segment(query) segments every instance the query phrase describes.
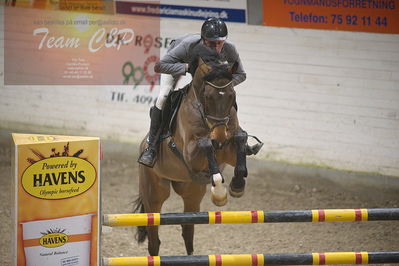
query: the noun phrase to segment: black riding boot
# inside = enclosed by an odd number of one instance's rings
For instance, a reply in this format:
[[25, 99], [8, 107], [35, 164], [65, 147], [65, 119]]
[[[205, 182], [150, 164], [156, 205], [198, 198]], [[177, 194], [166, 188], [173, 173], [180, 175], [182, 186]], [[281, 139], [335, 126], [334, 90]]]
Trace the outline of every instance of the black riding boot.
[[150, 129], [148, 136], [147, 143], [148, 143], [148, 147], [143, 151], [138, 160], [138, 162], [144, 165], [152, 168], [154, 165], [156, 160], [158, 145], [158, 137], [159, 139], [158, 133], [161, 123], [161, 117], [162, 111], [156, 107], [154, 105], [150, 110], [150, 116], [151, 120]]

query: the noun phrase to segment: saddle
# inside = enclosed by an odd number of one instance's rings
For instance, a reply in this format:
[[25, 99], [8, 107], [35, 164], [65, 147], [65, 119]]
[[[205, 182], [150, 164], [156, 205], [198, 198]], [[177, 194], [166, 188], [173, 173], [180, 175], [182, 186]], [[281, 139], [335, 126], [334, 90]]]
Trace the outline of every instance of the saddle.
[[186, 94], [190, 84], [188, 84], [181, 89], [172, 91], [169, 94], [167, 98], [163, 109], [162, 110], [162, 120], [160, 130], [160, 137], [159, 141], [161, 142], [167, 138], [172, 136], [173, 133], [176, 126], [176, 120], [177, 114], [181, 104], [183, 98]]

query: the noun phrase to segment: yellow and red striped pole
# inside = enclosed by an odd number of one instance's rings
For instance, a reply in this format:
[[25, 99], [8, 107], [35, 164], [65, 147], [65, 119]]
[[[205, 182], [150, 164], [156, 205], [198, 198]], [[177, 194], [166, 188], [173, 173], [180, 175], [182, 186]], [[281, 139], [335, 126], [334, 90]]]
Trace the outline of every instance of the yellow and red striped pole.
[[186, 256], [159, 256], [137, 257], [115, 258], [103, 258], [103, 266], [174, 266], [178, 265], [227, 266], [253, 266], [276, 265], [308, 265], [361, 264], [395, 263], [399, 263], [399, 251], [393, 251], [389, 252], [336, 252], [314, 253], [288, 254], [248, 254], [214, 255]]
[[329, 221], [327, 222], [347, 221], [351, 222], [356, 221], [368, 221], [368, 209], [326, 209], [324, 210], [312, 210], [312, 222], [322, 222]]
[[246, 223], [268, 223], [291, 222], [335, 222], [344, 221], [348, 222], [367, 221], [399, 220], [399, 208], [383, 208], [379, 209], [332, 209], [310, 210], [267, 211], [228, 211], [173, 213], [150, 213], [128, 214], [109, 214], [103, 216], [103, 225], [112, 226], [150, 226], [178, 224], [223, 224]]

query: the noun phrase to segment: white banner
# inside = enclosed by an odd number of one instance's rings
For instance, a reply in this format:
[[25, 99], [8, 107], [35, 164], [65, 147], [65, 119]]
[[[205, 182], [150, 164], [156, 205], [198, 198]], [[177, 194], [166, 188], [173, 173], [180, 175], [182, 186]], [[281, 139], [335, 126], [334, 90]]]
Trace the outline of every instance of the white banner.
[[162, 5], [173, 5], [194, 6], [206, 7], [215, 8], [222, 8], [241, 9], [246, 10], [247, 6], [246, 1], [240, 0], [198, 0], [194, 1], [190, 0], [161, 0], [160, 3]]
[[237, 22], [246, 23], [246, 1], [238, 0], [199, 0], [195, 1], [181, 0], [168, 0], [144, 2], [143, 1], [127, 0], [122, 0], [115, 3], [117, 13], [147, 16], [155, 16], [175, 18], [204, 20], [210, 17], [217, 17], [229, 22]]

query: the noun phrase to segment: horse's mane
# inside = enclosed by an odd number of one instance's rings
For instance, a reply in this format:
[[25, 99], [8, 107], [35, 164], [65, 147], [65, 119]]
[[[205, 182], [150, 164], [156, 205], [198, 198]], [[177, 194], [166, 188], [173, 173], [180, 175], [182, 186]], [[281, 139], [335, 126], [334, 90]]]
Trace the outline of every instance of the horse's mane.
[[228, 69], [228, 65], [227, 61], [224, 56], [220, 54], [206, 46], [202, 44], [198, 44], [198, 45], [194, 47], [192, 51], [191, 62], [189, 65], [189, 72], [193, 77], [198, 66], [199, 57], [203, 60], [205, 64], [211, 66], [211, 71], [204, 76], [204, 80], [208, 81], [212, 81], [216, 78], [220, 78], [222, 77], [226, 78], [230, 80], [234, 77], [232, 75]]

